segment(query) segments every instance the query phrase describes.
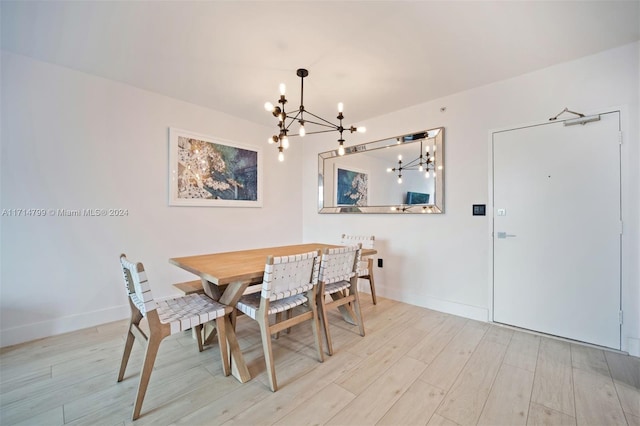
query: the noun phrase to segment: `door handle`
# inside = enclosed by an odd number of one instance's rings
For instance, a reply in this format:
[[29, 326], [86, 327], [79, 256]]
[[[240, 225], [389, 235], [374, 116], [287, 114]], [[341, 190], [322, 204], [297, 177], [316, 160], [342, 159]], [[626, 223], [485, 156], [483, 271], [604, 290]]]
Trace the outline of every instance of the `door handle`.
[[510, 238], [512, 237], [516, 237], [516, 235], [512, 234], [508, 234], [505, 232], [497, 232], [497, 238], [502, 239]]

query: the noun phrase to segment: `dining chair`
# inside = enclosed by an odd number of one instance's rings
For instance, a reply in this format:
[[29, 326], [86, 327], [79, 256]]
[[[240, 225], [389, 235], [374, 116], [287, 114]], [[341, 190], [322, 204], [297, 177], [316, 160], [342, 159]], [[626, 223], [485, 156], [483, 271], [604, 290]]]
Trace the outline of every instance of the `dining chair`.
[[[320, 255], [319, 251], [280, 257], [268, 256], [266, 262], [263, 281], [261, 291], [243, 295], [235, 307], [252, 319], [257, 321], [260, 327], [266, 366], [271, 389], [274, 393], [278, 389], [271, 343], [271, 336], [300, 323], [306, 321], [311, 321], [316, 343], [317, 354], [320, 362], [324, 361], [316, 300]], [[275, 316], [275, 322], [270, 325], [269, 316], [273, 314], [280, 314]], [[294, 313], [283, 320], [281, 313]]]
[[328, 248], [324, 249], [321, 260], [317, 300], [320, 316], [322, 322], [329, 356], [333, 354], [333, 349], [328, 320], [327, 309], [343, 306], [350, 315], [356, 320], [361, 336], [365, 335], [364, 327], [357, 288], [357, 266], [361, 256], [361, 243], [356, 245], [336, 248]]
[[[369, 256], [362, 259], [361, 260], [358, 266], [358, 277], [369, 281], [370, 288], [373, 304], [376, 305], [377, 301], [375, 289], [375, 285], [373, 271], [373, 258]], [[373, 249], [375, 244], [375, 236], [355, 236], [346, 234], [342, 234], [341, 240], [341, 244], [346, 245], [361, 243], [363, 248], [369, 249]]]
[[[135, 421], [140, 415], [141, 409], [160, 344], [165, 337], [194, 327], [199, 351], [202, 351], [202, 324], [215, 320], [217, 331], [223, 372], [226, 377], [230, 374], [230, 363], [227, 351], [226, 323], [228, 315], [233, 311], [232, 307], [221, 304], [202, 294], [195, 293], [180, 297], [159, 301], [155, 301], [142, 263], [135, 263], [128, 260], [125, 254], [121, 254], [120, 259], [126, 290], [129, 297], [129, 303], [131, 310], [131, 317], [125, 345], [118, 377], [118, 383], [123, 380], [128, 361], [132, 350], [133, 344], [136, 339], [146, 347], [132, 418]], [[140, 323], [143, 317], [147, 318], [149, 329], [148, 337], [140, 327]]]

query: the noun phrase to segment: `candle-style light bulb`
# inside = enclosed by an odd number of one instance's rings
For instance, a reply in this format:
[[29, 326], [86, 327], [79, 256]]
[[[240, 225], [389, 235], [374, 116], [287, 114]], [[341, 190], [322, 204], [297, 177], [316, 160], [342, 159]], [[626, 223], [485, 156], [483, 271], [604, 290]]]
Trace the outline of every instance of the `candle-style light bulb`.
[[338, 103], [338, 112], [340, 113], [344, 112], [343, 111], [344, 106], [342, 102]]
[[425, 174], [425, 178], [429, 178], [430, 176], [430, 174], [428, 170], [427, 170]]
[[281, 162], [285, 161], [284, 160], [284, 155], [282, 151], [280, 151], [278, 155], [278, 160]]
[[419, 171], [423, 171], [423, 167], [421, 163], [419, 166]]
[[304, 137], [306, 134], [305, 125], [304, 127], [304, 122], [301, 121], [300, 124], [299, 132], [299, 136]]
[[273, 112], [274, 108], [274, 105], [270, 102], [265, 102], [264, 106], [265, 110], [269, 112]]
[[392, 172], [392, 168], [387, 168], [386, 171], [388, 172]]
[[397, 181], [399, 185], [400, 184], [402, 183], [402, 179], [400, 176]]
[[273, 144], [274, 142], [274, 138], [273, 136], [268, 138], [268, 142], [269, 144]]
[[345, 149], [342, 143], [341, 142], [338, 150], [338, 154], [341, 156], [343, 156], [345, 153]]
[[286, 91], [286, 85], [283, 83], [282, 82], [279, 86], [279, 90], [281, 95], [284, 96]]
[[364, 126], [361, 126], [357, 127], [357, 132], [361, 133], [365, 133], [366, 131], [366, 127]]
[[427, 144], [426, 149], [426, 153], [428, 154], [430, 150], [430, 148]]
[[398, 155], [398, 160], [401, 161], [402, 159], [402, 155]]
[[289, 145], [289, 141], [287, 136], [284, 136], [282, 139], [282, 146], [284, 149], [288, 149]]

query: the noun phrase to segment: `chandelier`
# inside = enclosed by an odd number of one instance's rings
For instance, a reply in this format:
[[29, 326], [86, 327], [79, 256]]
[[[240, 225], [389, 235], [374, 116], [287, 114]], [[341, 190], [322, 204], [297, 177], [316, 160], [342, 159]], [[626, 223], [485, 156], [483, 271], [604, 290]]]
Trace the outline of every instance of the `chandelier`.
[[[298, 136], [303, 137], [308, 134], [315, 134], [335, 131], [339, 132], [338, 144], [339, 143], [338, 153], [341, 157], [345, 153], [344, 144], [343, 133], [346, 129], [352, 133], [357, 131], [362, 133], [366, 131], [366, 127], [359, 127], [351, 126], [347, 128], [343, 127], [343, 103], [338, 103], [338, 113], [337, 118], [339, 124], [335, 124], [312, 113], [307, 110], [304, 105], [304, 78], [308, 76], [308, 70], [302, 68], [297, 70], [296, 74], [301, 80], [300, 106], [297, 109], [287, 112], [284, 105], [288, 102], [285, 96], [286, 87], [284, 83], [280, 83], [280, 97], [278, 101], [278, 105], [273, 105], [270, 101], [264, 104], [265, 109], [278, 119], [278, 134], [269, 138], [268, 142], [271, 144], [276, 144], [279, 152], [278, 157], [280, 161], [284, 161], [284, 150], [289, 147], [289, 137]], [[290, 134], [290, 127], [296, 122], [299, 124], [298, 133]], [[319, 126], [319, 130], [306, 131], [308, 125]]]
[[[418, 157], [408, 162], [403, 163], [402, 159], [402, 155], [398, 155], [398, 163], [397, 167], [387, 168], [387, 172], [392, 172], [397, 173], [398, 178], [397, 181], [400, 185], [402, 182], [402, 171], [413, 171], [424, 172], [425, 178], [436, 177], [435, 169], [436, 151], [435, 145], [431, 151], [429, 144], [423, 150], [423, 141], [420, 142], [420, 153]], [[398, 143], [402, 143], [399, 140]]]

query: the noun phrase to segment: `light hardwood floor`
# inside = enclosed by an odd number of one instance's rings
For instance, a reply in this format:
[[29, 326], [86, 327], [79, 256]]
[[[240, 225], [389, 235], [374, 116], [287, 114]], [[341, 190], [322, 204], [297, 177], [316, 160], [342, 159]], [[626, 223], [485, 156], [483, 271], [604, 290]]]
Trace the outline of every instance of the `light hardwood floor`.
[[[367, 335], [360, 338], [356, 327], [345, 323], [338, 313], [330, 313], [335, 354], [318, 363], [310, 325], [301, 324], [272, 345], [280, 389], [275, 394], [269, 391], [258, 326], [243, 316], [238, 319], [238, 337], [253, 380], [244, 384], [222, 374], [218, 348], [213, 346], [200, 353], [189, 332], [165, 339], [161, 346], [138, 425], [155, 424], [338, 425], [640, 425], [640, 359], [449, 315], [381, 298], [375, 307], [367, 296], [361, 298]], [[143, 353], [141, 345], [135, 345], [124, 382], [116, 382], [127, 322], [121, 321], [6, 348], [0, 350], [0, 424], [5, 425], [118, 425], [129, 424]]]

